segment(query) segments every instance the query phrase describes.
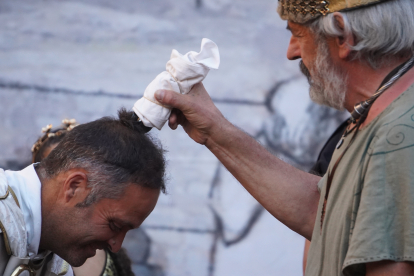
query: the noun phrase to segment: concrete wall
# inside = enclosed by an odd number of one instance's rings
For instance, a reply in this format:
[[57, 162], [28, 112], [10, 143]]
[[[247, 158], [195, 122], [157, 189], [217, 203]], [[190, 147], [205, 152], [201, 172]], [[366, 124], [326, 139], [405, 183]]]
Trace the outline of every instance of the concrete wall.
[[[308, 98], [308, 84], [299, 72], [297, 62], [287, 61], [285, 54], [290, 36], [276, 12], [277, 0], [151, 0], [80, 0], [76, 1], [56, 0], [2, 0], [0, 7], [0, 167], [18, 169], [30, 163], [30, 147], [40, 134], [40, 128], [50, 123], [57, 126], [63, 118], [75, 118], [82, 123], [115, 113], [122, 106], [130, 108], [141, 95], [149, 82], [163, 70], [173, 47], [182, 53], [192, 50], [198, 51], [202, 37], [210, 38], [218, 44], [221, 55], [221, 68], [211, 72], [204, 83], [218, 107], [230, 121], [256, 138], [265, 146], [283, 159], [303, 169], [308, 169], [328, 135], [343, 118], [343, 114], [311, 104]], [[191, 141], [181, 128], [175, 131], [165, 127], [162, 131], [152, 130], [151, 134], [159, 139], [168, 151], [168, 195], [162, 196], [155, 210], [139, 230], [132, 231], [123, 243], [130, 255], [136, 275], [200, 276], [259, 275], [301, 275], [301, 262], [304, 240], [268, 214], [238, 183], [206, 148]]]

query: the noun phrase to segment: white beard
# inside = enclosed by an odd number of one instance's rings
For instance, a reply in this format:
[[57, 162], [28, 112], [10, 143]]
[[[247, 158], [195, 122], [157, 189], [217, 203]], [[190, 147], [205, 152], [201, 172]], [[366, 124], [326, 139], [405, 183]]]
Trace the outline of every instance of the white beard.
[[325, 105], [340, 110], [344, 110], [345, 101], [347, 85], [347, 74], [341, 71], [333, 62], [329, 55], [329, 49], [325, 41], [320, 41], [318, 45], [315, 62], [310, 70], [304, 65], [303, 61], [300, 62], [300, 67], [301, 71], [307, 78], [310, 85], [310, 91], [309, 91], [311, 100], [318, 104]]

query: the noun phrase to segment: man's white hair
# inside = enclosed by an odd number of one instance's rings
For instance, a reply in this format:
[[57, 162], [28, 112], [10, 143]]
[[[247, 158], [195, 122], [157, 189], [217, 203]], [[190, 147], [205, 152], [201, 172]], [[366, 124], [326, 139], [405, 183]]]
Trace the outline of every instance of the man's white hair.
[[338, 23], [333, 13], [319, 18], [309, 24], [313, 32], [318, 35], [334, 37], [353, 35], [356, 40], [356, 44], [352, 47], [354, 59], [359, 59], [368, 63], [371, 67], [375, 69], [385, 65], [389, 61], [396, 58], [408, 58], [414, 55], [414, 0], [391, 0], [382, 3], [341, 13], [344, 20], [344, 29], [338, 28]]

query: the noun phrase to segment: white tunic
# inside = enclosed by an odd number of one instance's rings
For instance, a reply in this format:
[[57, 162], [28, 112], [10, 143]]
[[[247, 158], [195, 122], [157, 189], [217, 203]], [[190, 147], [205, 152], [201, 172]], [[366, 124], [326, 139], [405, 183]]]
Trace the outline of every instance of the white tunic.
[[[21, 260], [20, 263], [27, 264], [30, 260], [39, 261], [47, 257], [50, 252], [45, 252], [39, 253], [39, 247], [41, 235], [41, 227], [42, 223], [41, 210], [41, 183], [34, 168], [33, 164], [20, 171], [4, 171], [0, 168], [0, 196], [6, 196], [8, 187], [12, 189], [20, 206], [17, 205], [10, 192], [6, 199], [0, 200], [0, 220], [6, 230], [12, 253], [12, 256], [9, 261], [9, 268], [5, 265], [4, 260], [7, 259], [4, 255], [6, 251], [2, 239], [1, 243], [3, 248], [0, 249], [0, 275], [8, 276], [10, 269], [14, 271], [14, 267], [10, 267], [10, 260]], [[62, 275], [73, 276], [72, 270], [63, 259], [54, 254], [50, 266], [45, 270], [39, 269], [35, 275]]]

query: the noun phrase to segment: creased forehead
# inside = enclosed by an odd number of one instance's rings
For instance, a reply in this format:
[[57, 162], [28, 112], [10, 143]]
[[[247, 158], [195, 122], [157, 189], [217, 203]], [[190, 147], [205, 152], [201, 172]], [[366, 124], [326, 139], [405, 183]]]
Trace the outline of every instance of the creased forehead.
[[383, 2], [387, 1], [389, 0], [278, 0], [278, 12], [280, 16], [283, 20], [289, 20], [293, 22], [302, 24], [319, 17], [331, 13], [339, 11], [344, 11], [358, 8]]

